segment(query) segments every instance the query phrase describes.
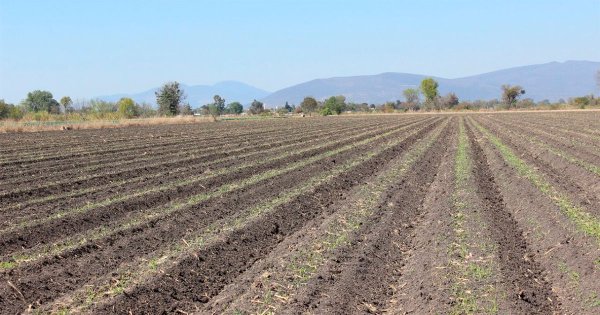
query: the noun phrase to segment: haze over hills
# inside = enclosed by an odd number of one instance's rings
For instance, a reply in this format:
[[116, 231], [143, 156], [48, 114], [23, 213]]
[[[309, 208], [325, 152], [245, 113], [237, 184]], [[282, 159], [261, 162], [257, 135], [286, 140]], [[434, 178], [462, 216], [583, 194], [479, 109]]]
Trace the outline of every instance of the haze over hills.
[[321, 100], [333, 95], [344, 95], [350, 101], [361, 103], [381, 103], [403, 99], [402, 91], [410, 87], [418, 87], [422, 79], [429, 77], [435, 78], [439, 83], [439, 90], [442, 95], [453, 91], [462, 100], [492, 99], [500, 97], [502, 84], [521, 85], [526, 91], [525, 97], [540, 101], [546, 99], [553, 101], [594, 93], [599, 94], [595, 79], [596, 72], [600, 69], [600, 62], [584, 61], [567, 61], [557, 62], [511, 68], [462, 78], [450, 79], [426, 75], [399, 73], [385, 73], [374, 75], [329, 78], [313, 80], [279, 90], [262, 99], [266, 106], [271, 107], [280, 106], [287, 101], [291, 104], [299, 104], [305, 96], [312, 96]]
[[[180, 86], [185, 92], [187, 96], [186, 101], [194, 108], [213, 102], [213, 96], [218, 94], [228, 102], [238, 101], [243, 104], [249, 104], [255, 99], [261, 99], [267, 96], [270, 92], [236, 81], [225, 81], [210, 85], [197, 85], [189, 86], [181, 83]], [[157, 87], [143, 92], [131, 94], [119, 94], [97, 97], [106, 101], [116, 102], [123, 97], [129, 97], [140, 103], [145, 102], [156, 106], [156, 98], [155, 93], [159, 88]]]
[[[566, 61], [516, 67], [460, 78], [450, 79], [427, 75], [400, 73], [385, 73], [374, 75], [339, 77], [312, 80], [282, 89], [271, 93], [238, 81], [225, 81], [212, 85], [181, 85], [187, 95], [187, 100], [193, 108], [212, 102], [214, 94], [222, 96], [227, 102], [238, 101], [246, 106], [255, 99], [262, 100], [268, 108], [282, 106], [287, 102], [298, 105], [305, 96], [312, 96], [320, 100], [336, 95], [345, 95], [348, 101], [380, 104], [388, 101], [403, 100], [402, 93], [404, 89], [417, 87], [425, 77], [434, 77], [439, 83], [439, 90], [442, 95], [451, 92], [456, 93], [461, 100], [488, 100], [500, 97], [502, 84], [521, 85], [526, 91], [525, 97], [540, 101], [546, 99], [553, 101], [591, 94], [599, 94], [595, 76], [600, 67], [600, 62], [584, 61]], [[132, 94], [120, 94], [98, 97], [108, 101], [117, 101], [122, 97], [130, 97], [139, 102], [145, 102], [156, 105], [155, 91], [159, 88], [154, 88], [143, 92]]]

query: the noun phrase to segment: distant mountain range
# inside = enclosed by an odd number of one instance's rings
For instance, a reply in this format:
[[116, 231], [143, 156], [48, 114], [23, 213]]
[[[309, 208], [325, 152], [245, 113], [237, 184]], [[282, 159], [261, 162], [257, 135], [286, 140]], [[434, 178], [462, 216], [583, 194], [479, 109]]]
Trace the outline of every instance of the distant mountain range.
[[[333, 95], [344, 95], [350, 102], [379, 104], [388, 101], [403, 100], [402, 93], [404, 89], [417, 87], [425, 77], [432, 77], [438, 81], [440, 94], [455, 92], [461, 100], [488, 100], [500, 97], [502, 84], [521, 85], [526, 91], [525, 97], [540, 101], [546, 99], [552, 101], [590, 94], [599, 94], [595, 76], [600, 67], [600, 62], [584, 61], [567, 61], [565, 62], [555, 62], [511, 68], [462, 78], [450, 79], [427, 75], [400, 73], [386, 73], [371, 75], [316, 79], [285, 88], [272, 93], [237, 81], [224, 81], [211, 86], [207, 85], [182, 86], [188, 96], [187, 100], [193, 108], [212, 102], [214, 94], [222, 96], [227, 102], [236, 101], [246, 105], [257, 99], [262, 101], [270, 108], [282, 106], [287, 102], [298, 105], [307, 95], [322, 100]], [[108, 101], [116, 101], [123, 97], [130, 97], [138, 102], [157, 103], [154, 92], [159, 88], [155, 88], [136, 94], [121, 94], [98, 97]]]
[[418, 87], [423, 78], [432, 77], [438, 81], [440, 94], [455, 92], [461, 100], [493, 99], [500, 98], [502, 84], [521, 85], [526, 91], [525, 97], [540, 101], [546, 99], [553, 101], [594, 93], [599, 94], [595, 79], [596, 73], [600, 68], [600, 62], [582, 61], [567, 61], [562, 63], [556, 62], [511, 68], [462, 78], [450, 79], [426, 75], [399, 73], [385, 73], [374, 75], [343, 77], [337, 77], [325, 79], [317, 79], [289, 87], [275, 92], [261, 100], [269, 107], [282, 106], [286, 101], [292, 104], [299, 104], [305, 96], [312, 96], [321, 100], [333, 95], [343, 95], [350, 101], [361, 103], [381, 103], [403, 99], [402, 92], [407, 88]]
[[[246, 84], [241, 82], [233, 81], [225, 81], [212, 85], [195, 85], [191, 86], [180, 83], [180, 88], [183, 89], [187, 96], [186, 101], [194, 108], [213, 102], [213, 95], [219, 95], [229, 102], [238, 101], [243, 104], [249, 104], [255, 99], [261, 99], [269, 95], [269, 92]], [[97, 97], [106, 101], [116, 102], [123, 97], [129, 97], [140, 103], [145, 102], [156, 106], [156, 98], [155, 93], [159, 88], [157, 87], [143, 92], [132, 94], [119, 94]]]

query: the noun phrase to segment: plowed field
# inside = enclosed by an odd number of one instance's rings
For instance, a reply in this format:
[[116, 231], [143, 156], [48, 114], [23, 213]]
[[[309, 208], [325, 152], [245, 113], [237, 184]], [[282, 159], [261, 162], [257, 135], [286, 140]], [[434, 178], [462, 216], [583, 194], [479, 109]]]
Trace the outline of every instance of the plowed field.
[[600, 111], [563, 113], [519, 113], [357, 116], [249, 121], [0, 135], [0, 313], [115, 314], [434, 314], [600, 314]]

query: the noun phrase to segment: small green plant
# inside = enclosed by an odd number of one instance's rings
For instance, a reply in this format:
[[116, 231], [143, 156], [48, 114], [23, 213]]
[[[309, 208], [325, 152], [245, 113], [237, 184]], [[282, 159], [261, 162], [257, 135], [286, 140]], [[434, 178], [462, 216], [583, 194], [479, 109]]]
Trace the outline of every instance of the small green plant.
[[575, 205], [568, 197], [561, 194], [544, 179], [541, 174], [516, 155], [515, 153], [496, 136], [486, 129], [474, 121], [472, 121], [478, 130], [483, 133], [486, 137], [498, 150], [506, 162], [514, 168], [520, 176], [527, 179], [544, 194], [554, 201], [554, 202], [567, 217], [576, 225], [578, 229], [586, 234], [595, 238], [600, 242], [600, 221], [582, 208]]
[[8, 261], [4, 261], [0, 262], [0, 269], [11, 269], [15, 267], [16, 266], [16, 262]]
[[471, 314], [476, 314], [478, 310], [477, 301], [476, 297], [473, 296], [470, 291], [466, 290], [462, 285], [456, 284], [452, 287], [453, 294], [456, 302], [450, 313], [454, 315]]
[[586, 298], [586, 303], [589, 308], [593, 308], [600, 307], [600, 299], [597, 292], [593, 292], [589, 294], [587, 300]]
[[97, 292], [96, 292], [90, 288], [88, 288], [85, 302], [86, 305], [90, 305], [93, 303], [97, 296]]
[[54, 314], [59, 315], [68, 315], [70, 312], [68, 308], [61, 308], [57, 310]]
[[[373, 181], [361, 187], [360, 191], [356, 193], [357, 198], [355, 206], [340, 212], [339, 216], [328, 222], [323, 236], [313, 240], [308, 249], [298, 249], [289, 259], [285, 274], [291, 274], [290, 287], [297, 287], [307, 282], [315, 274], [325, 261], [325, 253], [330, 253], [337, 248], [346, 244], [354, 232], [361, 227], [367, 218], [371, 216], [383, 193], [387, 190], [391, 183], [398, 181], [411, 167], [437, 140], [447, 124], [443, 124], [416, 145], [392, 163], [388, 171], [376, 177]], [[365, 160], [370, 159], [375, 152], [371, 152], [366, 155]], [[273, 305], [269, 305], [269, 310], [273, 309]], [[285, 286], [281, 289], [285, 291]], [[283, 291], [278, 291], [279, 295]], [[266, 296], [267, 292], [262, 295]]]
[[470, 151], [469, 140], [462, 118], [459, 123], [459, 130], [458, 143], [454, 161], [454, 192], [452, 196], [452, 207], [455, 212], [452, 217], [455, 241], [449, 247], [450, 260], [449, 265], [453, 267], [450, 272], [453, 281], [452, 292], [455, 302], [451, 310], [451, 314], [494, 314], [498, 312], [498, 303], [496, 297], [496, 286], [486, 284], [493, 280], [495, 269], [493, 262], [488, 259], [480, 259], [475, 262], [470, 258], [480, 250], [484, 256], [492, 256], [496, 245], [483, 237], [480, 232], [488, 230], [479, 214], [472, 209], [473, 205], [469, 201], [468, 196], [475, 193], [475, 188], [471, 180], [472, 166], [469, 155]]
[[563, 273], [568, 275], [572, 282], [577, 283], [579, 282], [580, 278], [580, 274], [574, 270], [573, 270], [570, 268], [568, 266], [565, 262], [559, 262], [558, 265], [559, 270]]
[[[159, 253], [154, 257], [160, 257], [156, 262], [156, 269], [165, 262], [180, 259], [187, 254], [190, 249], [196, 249], [217, 239], [221, 232], [231, 231], [246, 225], [254, 218], [273, 210], [277, 207], [328, 182], [337, 176], [361, 164], [374, 158], [389, 148], [395, 147], [408, 137], [417, 133], [422, 129], [414, 130], [400, 138], [392, 136], [409, 127], [403, 127], [334, 150], [286, 166], [283, 170], [290, 170], [302, 167], [309, 161], [315, 162], [319, 160], [319, 157], [330, 156], [365, 145], [383, 137], [389, 137], [389, 140], [373, 149], [304, 182], [274, 199], [268, 200], [233, 217], [209, 226], [200, 233], [184, 237], [188, 245], [182, 246], [180, 242], [173, 244]], [[123, 293], [127, 287], [150, 274], [158, 271], [150, 269], [153, 264], [146, 263], [125, 268], [116, 272], [121, 275], [116, 283], [101, 285], [95, 287], [98, 296], [115, 296]], [[236, 183], [224, 185], [228, 187], [240, 187], [281, 174], [282, 170], [280, 169], [275, 172], [271, 171], [253, 176]], [[295, 266], [306, 276], [311, 275], [320, 263], [313, 258], [308, 264], [303, 265], [299, 263]], [[428, 137], [427, 146], [431, 145], [440, 134], [444, 126], [440, 126], [434, 134]], [[154, 218], [166, 213], [167, 209], [162, 209], [152, 214]], [[183, 206], [190, 203], [189, 199], [176, 205]], [[105, 283], [112, 281], [108, 278], [101, 280]], [[420, 146], [417, 151], [421, 152], [426, 149]], [[198, 202], [197, 196], [193, 196], [194, 202]], [[218, 230], [215, 224], [220, 224]], [[142, 217], [147, 219], [147, 215]]]
[[469, 263], [468, 267], [467, 268], [467, 273], [474, 278], [478, 280], [482, 280], [491, 276], [493, 272], [493, 271], [491, 267], [481, 266], [479, 264], [475, 263]]
[[156, 270], [158, 265], [158, 259], [156, 258], [149, 260], [148, 267], [152, 270]]

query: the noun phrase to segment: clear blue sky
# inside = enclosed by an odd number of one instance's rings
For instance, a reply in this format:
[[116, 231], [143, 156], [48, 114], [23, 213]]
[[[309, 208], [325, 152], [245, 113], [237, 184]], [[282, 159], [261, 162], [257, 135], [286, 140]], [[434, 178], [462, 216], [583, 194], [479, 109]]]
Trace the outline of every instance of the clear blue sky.
[[165, 1], [154, 0], [134, 1], [0, 0], [0, 98], [19, 103], [29, 90], [48, 89], [58, 98], [64, 95], [80, 98], [123, 92], [139, 92], [171, 80], [189, 84], [211, 84], [224, 80], [237, 80], [272, 91], [314, 78], [392, 72], [429, 74], [453, 78], [520, 65], [570, 60], [600, 60], [600, 0], [520, 0], [440, 0], [436, 1], [366, 0], [362, 1], [340, 0], [245, 0]]

